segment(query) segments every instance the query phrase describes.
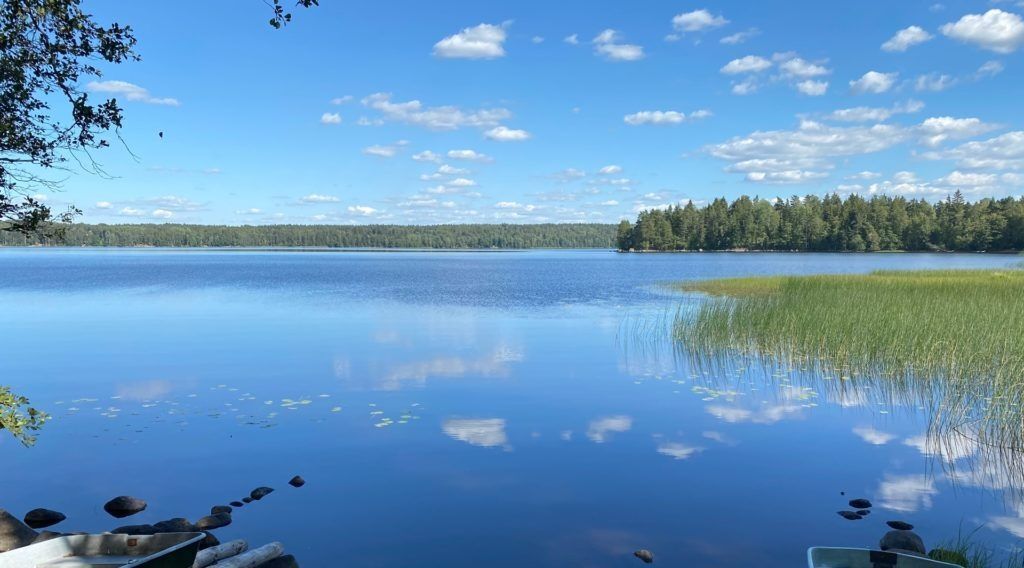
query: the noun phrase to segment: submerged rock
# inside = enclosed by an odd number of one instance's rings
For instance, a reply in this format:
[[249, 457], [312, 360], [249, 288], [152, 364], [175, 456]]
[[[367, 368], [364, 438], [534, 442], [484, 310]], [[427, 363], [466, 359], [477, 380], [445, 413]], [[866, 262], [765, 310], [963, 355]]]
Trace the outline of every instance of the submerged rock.
[[243, 503], [239, 501], [233, 501], [229, 503], [232, 507], [239, 508], [244, 506], [244, 503]]
[[307, 482], [300, 476], [296, 474], [288, 483], [292, 486], [297, 488], [303, 486]]
[[299, 568], [299, 565], [293, 555], [288, 554], [278, 557], [260, 565], [258, 568]]
[[259, 487], [251, 491], [250, 496], [253, 500], [260, 500], [274, 491], [273, 488], [262, 486], [264, 487]]
[[857, 509], [856, 514], [862, 517], [869, 515], [871, 511], [867, 509], [861, 509], [863, 510], [858, 510]]
[[147, 503], [143, 500], [129, 496], [119, 496], [112, 499], [105, 504], [104, 509], [107, 513], [116, 518], [122, 518], [136, 514], [146, 509]]
[[24, 516], [24, 522], [31, 528], [36, 529], [45, 528], [57, 524], [66, 519], [65, 515], [59, 512], [43, 508], [38, 508], [30, 511]]
[[913, 532], [908, 530], [891, 530], [884, 535], [880, 541], [879, 548], [884, 551], [911, 551], [922, 555], [928, 553], [920, 536]]
[[247, 504], [252, 502], [255, 499], [251, 498], [253, 497], [247, 496], [243, 498], [242, 501]]
[[116, 534], [123, 534], [135, 536], [144, 535], [153, 535], [157, 533], [157, 529], [153, 525], [147, 524], [142, 524], [138, 525], [128, 525], [116, 528], [109, 532]]
[[0, 553], [29, 545], [39, 536], [37, 532], [32, 529], [0, 507]]
[[646, 549], [642, 549], [634, 552], [633, 555], [645, 563], [652, 563], [654, 560], [654, 556], [652, 552]]
[[842, 511], [838, 511], [837, 514], [848, 520], [861, 520], [863, 517], [852, 511], [844, 510]]
[[196, 532], [196, 527], [191, 522], [184, 518], [175, 518], [156, 523], [153, 525], [157, 532], [158, 533]]
[[859, 498], [848, 501], [851, 508], [858, 509], [867, 509], [872, 507], [872, 503], [866, 499]]
[[216, 514], [207, 516], [199, 519], [195, 524], [196, 528], [202, 531], [212, 530], [230, 525], [232, 521], [231, 515], [226, 513], [218, 513]]
[[224, 505], [216, 505], [211, 508], [211, 514], [226, 513], [230, 514], [232, 511], [232, 507]]
[[891, 528], [897, 530], [904, 530], [908, 531], [913, 530], [914, 526], [910, 524], [903, 521], [895, 520], [897, 521], [887, 521], [886, 524]]

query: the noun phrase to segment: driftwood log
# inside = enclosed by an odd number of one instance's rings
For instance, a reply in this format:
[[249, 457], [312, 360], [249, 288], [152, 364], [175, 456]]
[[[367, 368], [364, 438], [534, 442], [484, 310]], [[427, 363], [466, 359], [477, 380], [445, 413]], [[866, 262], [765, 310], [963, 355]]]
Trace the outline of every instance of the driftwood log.
[[199, 551], [192, 568], [205, 568], [212, 565], [217, 561], [235, 556], [247, 550], [249, 545], [243, 540], [235, 540]]
[[282, 544], [278, 542], [273, 542], [258, 548], [245, 552], [236, 556], [223, 559], [215, 564], [212, 568], [255, 568], [262, 564], [281, 556], [284, 552], [284, 548]]

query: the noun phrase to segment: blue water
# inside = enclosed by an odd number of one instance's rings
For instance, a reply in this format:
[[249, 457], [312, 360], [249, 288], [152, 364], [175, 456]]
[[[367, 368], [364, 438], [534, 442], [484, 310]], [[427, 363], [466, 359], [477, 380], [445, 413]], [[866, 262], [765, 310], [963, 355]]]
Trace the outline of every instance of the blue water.
[[[673, 294], [659, 284], [684, 279], [761, 274], [851, 272], [891, 269], [1009, 266], [1017, 257], [977, 255], [732, 254], [622, 255], [604, 251], [475, 252], [390, 252], [0, 249], [1, 384], [8, 385], [54, 416], [31, 449], [0, 433], [0, 506], [20, 515], [36, 506], [58, 509], [69, 519], [53, 529], [95, 531], [183, 516], [193, 520], [263, 484], [277, 489], [271, 496], [236, 511], [233, 524], [216, 532], [221, 539], [279, 540], [306, 566], [633, 566], [632, 550], [650, 548], [661, 566], [799, 566], [810, 545], [873, 546], [891, 518], [912, 522], [929, 546], [983, 524], [977, 537], [1000, 548], [1024, 536], [1024, 519], [1005, 480], [949, 468], [969, 463], [978, 451], [968, 441], [941, 452], [923, 436], [929, 418], [916, 407], [889, 407], [856, 390], [842, 394], [757, 375], [694, 372], [664, 339], [664, 322], [678, 309], [690, 309], [700, 298]], [[121, 493], [145, 498], [150, 508], [123, 521], [111, 519], [100, 506]], [[854, 496], [873, 500], [874, 514], [854, 523], [835, 515]], [[299, 490], [285, 483], [297, 473], [309, 482]]]

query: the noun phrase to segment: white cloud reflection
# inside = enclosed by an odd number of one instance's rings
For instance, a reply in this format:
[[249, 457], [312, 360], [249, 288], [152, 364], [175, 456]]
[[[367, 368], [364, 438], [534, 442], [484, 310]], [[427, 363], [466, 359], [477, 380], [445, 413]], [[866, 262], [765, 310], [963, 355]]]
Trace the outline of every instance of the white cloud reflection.
[[671, 457], [676, 460], [683, 460], [689, 458], [703, 450], [701, 447], [689, 446], [679, 443], [667, 442], [659, 445], [657, 448], [657, 453]]
[[938, 493], [932, 478], [925, 475], [887, 475], [880, 483], [877, 491], [880, 506], [887, 509], [907, 513], [915, 512], [921, 509], [930, 509], [932, 505], [932, 497]]
[[599, 418], [590, 422], [587, 432], [587, 437], [592, 441], [596, 443], [604, 443], [609, 437], [609, 433], [619, 433], [629, 431], [632, 426], [632, 417], [624, 415], [613, 415]]
[[505, 431], [506, 420], [499, 418], [491, 418], [487, 419], [448, 419], [442, 425], [443, 432], [452, 438], [475, 446], [490, 447], [504, 446], [508, 443]]
[[870, 427], [856, 427], [851, 431], [856, 435], [868, 443], [874, 445], [884, 445], [895, 439], [896, 435], [880, 431]]

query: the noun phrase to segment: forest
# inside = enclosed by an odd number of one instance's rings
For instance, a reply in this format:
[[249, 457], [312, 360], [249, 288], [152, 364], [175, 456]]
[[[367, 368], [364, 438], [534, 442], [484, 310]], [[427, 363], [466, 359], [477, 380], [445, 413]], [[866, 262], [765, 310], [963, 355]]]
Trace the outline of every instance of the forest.
[[462, 224], [422, 226], [390, 225], [277, 225], [243, 226], [169, 224], [71, 224], [62, 226], [51, 236], [0, 230], [0, 246], [21, 246], [44, 245], [54, 246], [183, 247], [336, 247], [462, 249], [570, 248], [613, 248], [616, 226], [609, 224]]
[[700, 208], [690, 202], [685, 205], [641, 212], [634, 224], [624, 220], [618, 225], [616, 238], [619, 250], [669, 251], [680, 250], [878, 251], [1016, 251], [1024, 249], [1024, 198], [982, 199], [969, 203], [959, 191], [941, 201], [932, 204], [924, 200], [877, 195], [867, 199], [853, 194], [845, 199], [836, 194], [768, 200], [743, 196], [730, 203], [721, 197]]

